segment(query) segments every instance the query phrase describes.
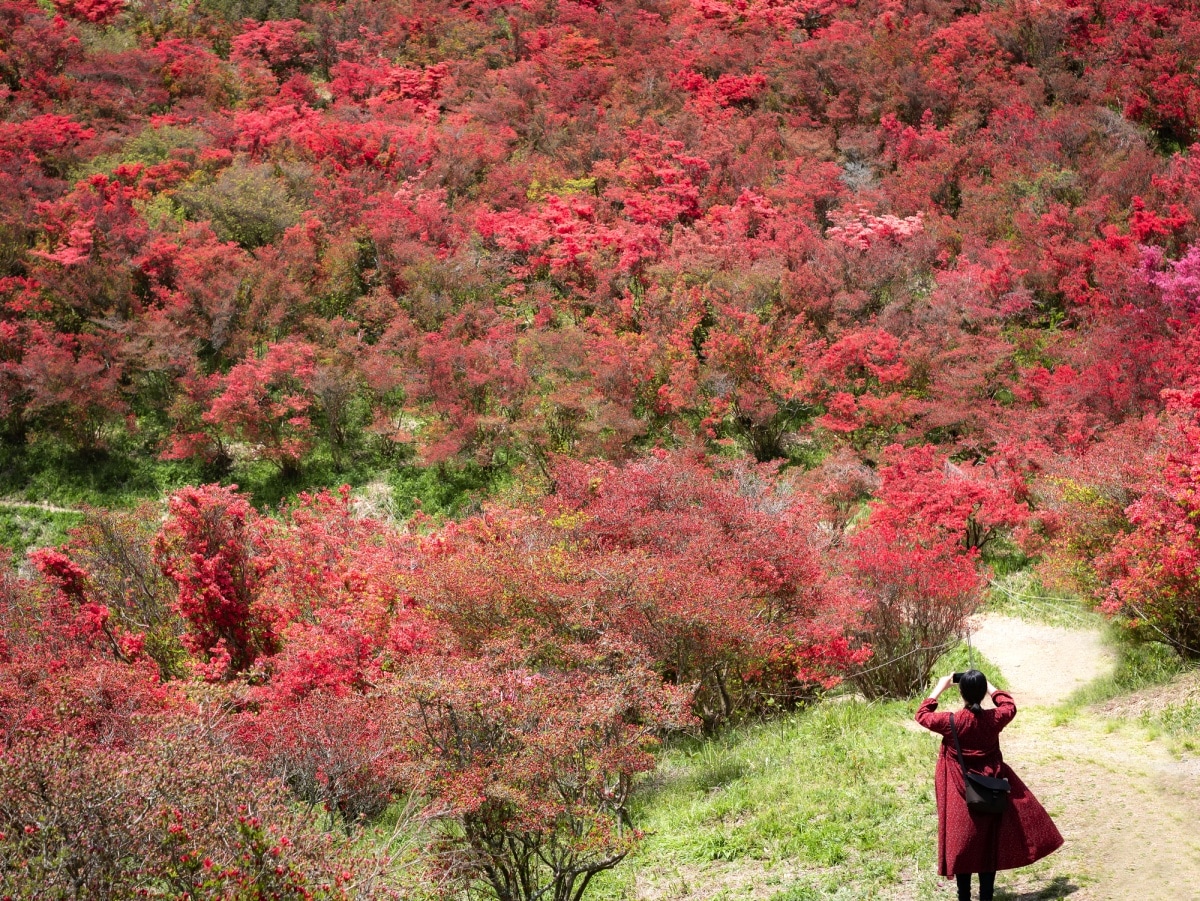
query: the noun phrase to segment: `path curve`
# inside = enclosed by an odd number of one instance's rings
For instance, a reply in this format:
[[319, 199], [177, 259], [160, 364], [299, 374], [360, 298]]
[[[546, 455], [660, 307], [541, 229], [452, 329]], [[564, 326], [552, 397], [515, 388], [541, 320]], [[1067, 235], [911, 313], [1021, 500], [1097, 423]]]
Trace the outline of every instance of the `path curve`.
[[1098, 630], [1065, 628], [999, 615], [986, 615], [977, 621], [971, 636], [973, 645], [999, 666], [1016, 697], [1027, 706], [1053, 705], [1064, 701], [1077, 689], [1109, 673], [1115, 664], [1113, 654], [1105, 645]]
[[996, 899], [1027, 900], [1061, 898], [1086, 901], [1200, 901], [1200, 781], [1199, 762], [1175, 760], [1161, 743], [1150, 741], [1137, 728], [1113, 728], [1113, 722], [1087, 710], [1058, 725], [1051, 709], [1078, 687], [1106, 673], [1113, 664], [1112, 654], [1102, 645], [1097, 630], [1065, 628], [989, 614], [977, 621], [972, 644], [999, 668], [1011, 686], [1020, 713], [1002, 739], [1005, 757], [1047, 807], [1067, 841], [1062, 850], [1031, 868], [999, 875]]

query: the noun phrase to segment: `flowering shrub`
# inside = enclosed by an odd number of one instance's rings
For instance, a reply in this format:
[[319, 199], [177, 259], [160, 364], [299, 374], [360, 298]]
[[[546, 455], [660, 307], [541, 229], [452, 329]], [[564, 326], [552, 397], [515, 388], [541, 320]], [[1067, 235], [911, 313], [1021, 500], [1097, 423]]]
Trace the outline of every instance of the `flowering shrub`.
[[854, 677], [854, 682], [867, 697], [909, 697], [928, 685], [935, 663], [963, 633], [967, 617], [976, 612], [982, 600], [981, 581], [976, 566], [976, 554], [963, 552], [957, 544], [931, 530], [899, 530], [885, 522], [874, 522], [853, 537], [849, 564], [865, 599], [862, 634], [873, 650], [873, 657]]
[[631, 850], [640, 834], [630, 823], [627, 805], [635, 776], [654, 767], [653, 748], [662, 729], [687, 726], [687, 693], [664, 685], [655, 674], [608, 653], [601, 657], [588, 648], [560, 647], [560, 662], [574, 664], [571, 670], [516, 668], [502, 657], [461, 663], [453, 672], [421, 666], [409, 669], [403, 690], [417, 709], [408, 743], [415, 780], [436, 799], [428, 813], [443, 834], [436, 860], [453, 887], [487, 883], [497, 898], [530, 901], [543, 897], [580, 898], [595, 874], [614, 866]]
[[356, 864], [346, 843], [317, 828], [311, 816], [298, 812], [278, 783], [267, 780], [254, 762], [222, 749], [219, 738], [194, 722], [161, 722], [153, 737], [129, 747], [98, 753], [67, 738], [21, 744], [0, 755], [0, 890], [10, 897], [68, 897], [82, 894], [98, 900], [150, 896], [303, 901], [372, 896], [371, 886], [354, 885]]
[[259, 553], [255, 543], [259, 519], [244, 499], [236, 494], [236, 488], [225, 488], [213, 485], [182, 490], [168, 499], [168, 519], [157, 538], [156, 555], [162, 570], [178, 586], [177, 609], [189, 626], [183, 640], [190, 651], [204, 659], [207, 677], [221, 679], [249, 668], [260, 656], [278, 649], [278, 616], [259, 599], [259, 583], [272, 564], [268, 556]]
[[86, 590], [85, 573], [61, 553], [44, 550], [34, 556], [35, 565], [44, 573], [42, 584], [25, 582], [6, 571], [0, 582], [0, 749], [11, 749], [24, 742], [65, 738], [116, 750], [136, 743], [148, 730], [147, 718], [176, 708], [183, 702], [178, 692], [160, 682], [156, 665], [143, 654], [144, 642], [140, 634], [126, 631], [112, 616], [108, 608]]
[[1096, 568], [1102, 582], [1101, 608], [1142, 638], [1168, 642], [1188, 658], [1200, 658], [1200, 598], [1195, 577], [1200, 560], [1200, 537], [1197, 532], [1197, 477], [1200, 460], [1200, 430], [1196, 422], [1196, 412], [1200, 407], [1200, 391], [1175, 392], [1170, 399], [1170, 417], [1164, 427], [1170, 431], [1155, 463], [1162, 477], [1124, 510], [1130, 530], [1115, 537], [1110, 549], [1096, 558]]
[[855, 211], [836, 211], [829, 216], [835, 225], [826, 232], [832, 240], [847, 247], [865, 251], [877, 243], [888, 242], [899, 243], [923, 232], [922, 214], [902, 218], [892, 215], [875, 216], [863, 207]]

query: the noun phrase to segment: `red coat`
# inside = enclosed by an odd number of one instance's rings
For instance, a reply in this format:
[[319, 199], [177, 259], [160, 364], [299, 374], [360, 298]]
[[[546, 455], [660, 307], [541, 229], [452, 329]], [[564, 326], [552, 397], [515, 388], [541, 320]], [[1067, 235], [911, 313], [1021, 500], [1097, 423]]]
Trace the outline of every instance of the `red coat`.
[[999, 733], [1016, 715], [1016, 704], [1007, 692], [997, 690], [993, 696], [995, 707], [976, 715], [965, 708], [955, 712], [954, 717], [967, 769], [1010, 781], [1011, 789], [1010, 804], [1000, 816], [973, 814], [966, 808], [962, 772], [955, 752], [948, 713], [936, 712], [937, 700], [925, 699], [916, 713], [916, 720], [924, 727], [943, 736], [936, 768], [935, 783], [938, 813], [938, 871], [943, 876], [1004, 870], [1028, 865], [1050, 854], [1063, 844], [1063, 838], [1043, 807], [1002, 758], [999, 742]]

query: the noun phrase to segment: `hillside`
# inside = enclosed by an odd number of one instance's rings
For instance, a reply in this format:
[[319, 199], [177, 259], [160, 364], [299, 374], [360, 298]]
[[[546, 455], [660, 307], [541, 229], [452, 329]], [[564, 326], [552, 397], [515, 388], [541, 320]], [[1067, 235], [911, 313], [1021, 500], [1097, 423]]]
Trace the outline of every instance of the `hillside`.
[[239, 3], [62, 2], [53, 14], [27, 0], [7, 0], [0, 144], [0, 292], [6, 311], [2, 420], [11, 486], [19, 492], [48, 469], [60, 481], [103, 460], [108, 483], [73, 490], [113, 493], [116, 482], [149, 494], [190, 481], [234, 478], [273, 500], [298, 486], [360, 479], [409, 461], [494, 470], [545, 465], [555, 454], [625, 458], [647, 447], [689, 441], [809, 465], [842, 444], [871, 463], [890, 441], [930, 442], [971, 459], [999, 454], [1022, 473], [1058, 454], [1081, 453], [1116, 425], [1162, 408], [1161, 390], [1186, 387], [1193, 373], [1195, 192], [1196, 26], [1192, 5], [1132, 2], [897, 3], [841, 0], [617, 3]]
[[[1150, 859], [1129, 850], [1127, 831], [1085, 816], [1107, 774], [1120, 780], [1119, 803], [1162, 831], [1184, 816], [1155, 781], [1195, 749], [1194, 667], [1200, 638], [1200, 2], [1095, 0], [0, 0], [0, 546], [0, 897], [254, 901], [574, 901], [752, 892], [772, 900], [941, 892], [930, 871], [926, 739], [899, 724], [987, 604], [981, 647], [1033, 703], [1011, 738], [1049, 792], [1078, 757], [1082, 795], [1057, 807], [1071, 830], [1096, 836], [1029, 875], [1033, 892], [1133, 892]], [[1114, 673], [1092, 680], [1101, 651], [1078, 628], [1110, 628]], [[1045, 692], [1070, 682], [1082, 692], [1062, 707]], [[1195, 875], [1186, 861], [1161, 878], [1183, 886]]]

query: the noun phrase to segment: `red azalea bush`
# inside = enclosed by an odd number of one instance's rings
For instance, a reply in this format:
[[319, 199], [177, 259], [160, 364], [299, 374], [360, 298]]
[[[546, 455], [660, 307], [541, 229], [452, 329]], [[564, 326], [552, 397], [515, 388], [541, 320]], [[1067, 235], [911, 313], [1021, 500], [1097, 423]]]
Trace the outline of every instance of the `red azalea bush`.
[[365, 884], [353, 874], [360, 868], [346, 842], [320, 829], [312, 816], [299, 812], [281, 785], [268, 779], [254, 760], [236, 755], [200, 723], [187, 720], [156, 722], [153, 734], [138, 743], [102, 751], [62, 734], [53, 740], [24, 741], [0, 755], [0, 890], [13, 897], [66, 897], [79, 894], [98, 899], [121, 899], [168, 892], [170, 897], [273, 899], [342, 899], [371, 897], [378, 885]]
[[637, 775], [654, 768], [653, 749], [663, 731], [689, 725], [688, 693], [665, 684], [655, 673], [624, 658], [621, 648], [565, 646], [556, 647], [554, 664], [521, 665], [522, 653], [459, 662], [455, 668], [421, 665], [409, 668], [397, 689], [414, 709], [406, 746], [414, 781], [433, 798], [427, 813], [442, 836], [434, 853], [451, 891], [485, 883], [500, 898], [530, 901], [544, 896], [580, 898], [595, 874], [615, 866], [634, 846], [641, 833], [631, 824], [627, 804]]
[[32, 558], [43, 577], [36, 582], [23, 581], [7, 571], [0, 582], [0, 747], [11, 749], [23, 742], [68, 738], [114, 750], [134, 745], [147, 732], [147, 719], [178, 708], [184, 701], [175, 687], [160, 682], [156, 664], [143, 653], [144, 639], [115, 623], [108, 608], [84, 590], [84, 572], [62, 553], [43, 549]]
[[1195, 578], [1200, 558], [1200, 539], [1197, 532], [1197, 478], [1200, 473], [1200, 436], [1195, 413], [1200, 407], [1200, 392], [1191, 390], [1171, 394], [1168, 418], [1162, 427], [1168, 431], [1163, 448], [1152, 463], [1161, 476], [1124, 510], [1129, 530], [1118, 534], [1108, 550], [1095, 559], [1096, 570], [1104, 586], [1101, 608], [1142, 638], [1169, 643], [1188, 658], [1200, 658], [1200, 597]]
[[127, 898], [162, 890], [198, 897], [295, 898], [350, 898], [352, 873], [359, 869], [347, 846], [319, 830], [311, 818], [297, 813], [282, 785], [269, 779], [261, 764], [232, 750], [222, 724], [186, 698], [179, 683], [161, 683], [157, 665], [142, 653], [142, 636], [125, 631], [91, 593], [86, 573], [62, 553], [42, 550], [33, 557], [42, 578], [35, 583], [4, 576], [0, 606], [0, 891], [18, 897], [53, 897], [83, 894], [91, 898]]
[[633, 646], [666, 682], [694, 690], [695, 711], [709, 728], [772, 706], [791, 707], [836, 681], [845, 669], [868, 656], [847, 639], [856, 611], [848, 592], [825, 572], [809, 514], [798, 500], [777, 489], [771, 472], [745, 468], [731, 474], [692, 454], [663, 454], [623, 467], [562, 461], [554, 468], [557, 492], [536, 515], [496, 510], [444, 533], [432, 547], [412, 588], [415, 598], [470, 648], [484, 649], [497, 638], [536, 633], [554, 640], [609, 640]]
[[976, 612], [982, 601], [982, 586], [975, 552], [963, 552], [959, 545], [932, 530], [898, 530], [886, 522], [873, 522], [851, 539], [849, 563], [865, 602], [862, 617], [862, 637], [873, 649], [873, 658], [854, 677], [854, 682], [867, 697], [909, 697], [928, 685], [936, 663], [963, 634], [967, 618]]
[[555, 473], [558, 492], [553, 507], [597, 576], [597, 610], [648, 652], [666, 679], [682, 685], [697, 684], [696, 711], [709, 726], [776, 704], [788, 707], [835, 681], [845, 669], [866, 658], [846, 640], [858, 612], [845, 587], [826, 572], [814, 533], [814, 519], [802, 496], [789, 495], [778, 486], [771, 468], [732, 467], [732, 472], [692, 454], [663, 454], [623, 467], [563, 463]]
[[257, 543], [258, 515], [233, 489], [213, 485], [182, 490], [168, 499], [168, 518], [157, 538], [156, 555], [163, 572], [177, 584], [176, 606], [189, 628], [183, 639], [191, 652], [205, 661], [206, 678], [223, 679], [248, 669], [259, 657], [277, 651], [281, 614], [260, 599], [259, 583], [273, 563]]

